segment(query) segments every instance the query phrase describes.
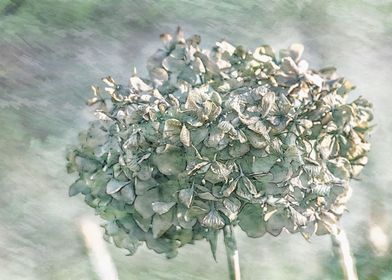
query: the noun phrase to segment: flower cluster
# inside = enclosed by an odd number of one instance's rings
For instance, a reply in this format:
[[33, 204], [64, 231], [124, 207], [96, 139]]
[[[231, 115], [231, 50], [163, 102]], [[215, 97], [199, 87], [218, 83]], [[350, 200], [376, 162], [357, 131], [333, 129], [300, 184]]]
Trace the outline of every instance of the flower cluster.
[[303, 45], [294, 44], [277, 55], [270, 46], [264, 45], [252, 51], [220, 41], [210, 50], [201, 49], [199, 35], [185, 40], [181, 29], [173, 36], [166, 34], [161, 36], [164, 46], [148, 59], [149, 80], [133, 75], [127, 85], [119, 85], [110, 77], [104, 78], [106, 95], [101, 95], [99, 88], [93, 87], [94, 97], [87, 102], [94, 107], [97, 120], [92, 122], [87, 131], [80, 134], [80, 144], [68, 153], [68, 172], [78, 171], [79, 178], [70, 188], [70, 195], [84, 194], [86, 203], [96, 209], [96, 213], [106, 220], [105, 235], [119, 247], [127, 249], [132, 255], [143, 241], [148, 248], [171, 257], [175, 256], [179, 247], [201, 239], [209, 240], [214, 254], [218, 232], [226, 225], [238, 225], [251, 237], [260, 237], [267, 232], [277, 237], [284, 228], [291, 233], [300, 232], [307, 238], [314, 234], [325, 234], [343, 213], [350, 190], [349, 179], [358, 175], [367, 160], [369, 123], [372, 119], [371, 104], [361, 97], [348, 104], [346, 97], [354, 87], [344, 78], [337, 76], [333, 67], [316, 71], [308, 68], [308, 63], [301, 59]]

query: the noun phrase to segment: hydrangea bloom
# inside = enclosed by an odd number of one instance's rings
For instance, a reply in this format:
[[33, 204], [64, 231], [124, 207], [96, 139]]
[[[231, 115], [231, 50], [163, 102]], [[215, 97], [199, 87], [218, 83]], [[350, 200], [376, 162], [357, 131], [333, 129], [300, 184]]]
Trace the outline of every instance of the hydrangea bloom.
[[218, 232], [226, 225], [239, 226], [251, 237], [261, 237], [267, 232], [277, 237], [284, 228], [290, 232], [301, 232], [306, 239], [315, 234], [325, 234], [343, 213], [350, 191], [349, 180], [358, 174], [367, 161], [369, 123], [372, 119], [371, 104], [362, 97], [347, 103], [347, 95], [354, 87], [345, 79], [337, 75], [332, 67], [316, 71], [309, 68], [307, 62], [301, 59], [303, 45], [294, 44], [277, 55], [270, 46], [264, 45], [252, 51], [220, 41], [210, 50], [200, 49], [200, 36], [185, 38], [180, 30], [173, 36], [166, 34], [161, 36], [164, 46], [146, 61], [150, 78], [131, 77], [128, 85], [119, 85], [110, 77], [104, 78], [106, 95], [101, 93], [98, 87], [93, 87], [94, 97], [87, 102], [94, 107], [97, 120], [92, 122], [88, 130], [80, 134], [80, 144], [68, 153], [68, 171], [79, 173], [79, 178], [70, 188], [70, 195], [84, 194], [86, 203], [95, 209], [97, 214], [107, 221], [105, 226], [106, 236], [119, 247], [127, 249], [132, 255], [143, 241], [148, 248], [171, 257], [175, 256], [179, 247], [203, 239], [209, 240], [214, 254]]

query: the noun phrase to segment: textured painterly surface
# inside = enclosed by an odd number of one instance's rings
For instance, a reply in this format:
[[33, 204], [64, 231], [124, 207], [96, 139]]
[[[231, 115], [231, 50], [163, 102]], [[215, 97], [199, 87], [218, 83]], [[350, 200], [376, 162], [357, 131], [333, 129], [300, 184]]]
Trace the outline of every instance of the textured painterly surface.
[[[160, 44], [157, 39], [160, 33], [174, 30], [180, 24], [188, 34], [198, 33], [203, 36], [202, 46], [211, 47], [216, 40], [223, 39], [252, 48], [268, 43], [277, 49], [286, 47], [295, 42], [304, 43], [306, 51], [304, 56], [316, 68], [334, 64], [338, 69], [338, 73], [347, 77], [358, 87], [352, 97], [363, 95], [374, 104], [376, 126], [371, 140], [372, 144], [368, 165], [358, 181], [352, 183], [354, 194], [348, 206], [351, 211], [341, 220], [346, 228], [359, 264], [359, 272], [363, 279], [389, 279], [391, 256], [385, 255], [368, 236], [376, 224], [380, 226], [375, 237], [380, 236], [380, 230], [388, 233], [388, 213], [392, 212], [390, 204], [392, 196], [390, 168], [392, 116], [390, 110], [391, 66], [392, 20], [390, 16], [392, 5], [391, 1], [241, 1], [146, 1], [142, 2], [118, 1], [114, 4], [102, 1], [13, 1], [1, 0], [0, 5], [0, 190], [0, 276], [5, 279], [97, 279], [92, 270], [82, 240], [78, 219], [83, 216], [92, 216], [93, 212], [79, 198], [68, 199], [68, 186], [76, 178], [66, 174], [64, 157], [67, 145], [76, 143], [78, 132], [85, 128], [92, 115], [84, 102], [90, 95], [89, 86], [110, 73], [121, 83], [126, 83], [135, 65], [140, 75], [146, 75], [145, 60]], [[298, 235], [250, 239], [238, 230], [243, 279], [312, 279], [337, 279], [338, 267], [331, 257], [329, 237], [315, 237], [308, 243]], [[168, 260], [143, 248], [134, 257], [126, 257], [125, 252], [109, 246], [121, 279], [227, 279], [227, 271], [223, 247], [219, 245], [217, 253], [218, 264], [208, 254], [208, 242], [202, 243], [184, 248], [174, 260]]]

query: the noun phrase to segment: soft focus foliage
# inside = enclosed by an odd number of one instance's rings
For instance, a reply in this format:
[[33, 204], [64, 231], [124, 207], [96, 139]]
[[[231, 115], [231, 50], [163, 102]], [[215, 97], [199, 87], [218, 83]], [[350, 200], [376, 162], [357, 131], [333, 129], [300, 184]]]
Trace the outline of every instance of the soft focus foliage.
[[88, 130], [80, 134], [80, 145], [68, 153], [68, 171], [79, 173], [79, 178], [70, 188], [70, 195], [84, 194], [86, 203], [96, 209], [96, 213], [106, 220], [106, 237], [133, 255], [142, 240], [148, 248], [171, 257], [177, 255], [177, 248], [200, 239], [209, 240], [214, 256], [218, 231], [228, 224], [238, 225], [251, 237], [259, 237], [267, 233], [277, 237], [284, 229], [292, 233], [299, 232], [307, 239], [314, 234], [325, 234], [343, 213], [350, 192], [349, 179], [358, 175], [367, 160], [369, 123], [372, 119], [371, 104], [361, 97], [347, 103], [347, 95], [354, 87], [349, 81], [337, 75], [333, 67], [313, 71], [302, 57], [303, 45], [294, 44], [276, 54], [270, 46], [264, 45], [250, 51], [240, 46], [236, 47], [225, 41], [219, 41], [212, 50], [201, 50], [198, 34], [186, 39], [179, 28], [175, 35], [166, 34], [160, 35], [164, 46], [146, 61], [150, 79], [143, 79], [134, 74], [127, 85], [118, 84], [111, 76], [104, 79], [106, 95], [93, 85], [94, 97], [87, 102], [94, 107], [97, 120], [92, 122]]

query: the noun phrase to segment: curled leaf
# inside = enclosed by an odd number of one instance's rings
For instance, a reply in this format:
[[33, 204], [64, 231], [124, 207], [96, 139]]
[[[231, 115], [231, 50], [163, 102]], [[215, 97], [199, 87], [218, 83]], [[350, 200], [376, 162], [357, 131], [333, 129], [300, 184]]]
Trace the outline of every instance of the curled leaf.
[[262, 117], [266, 117], [274, 105], [275, 103], [275, 93], [273, 92], [268, 92], [263, 96], [261, 106], [261, 115]]
[[181, 143], [188, 147], [191, 145], [191, 141], [190, 134], [189, 130], [187, 129], [185, 125], [183, 125], [180, 133], [180, 139]]

